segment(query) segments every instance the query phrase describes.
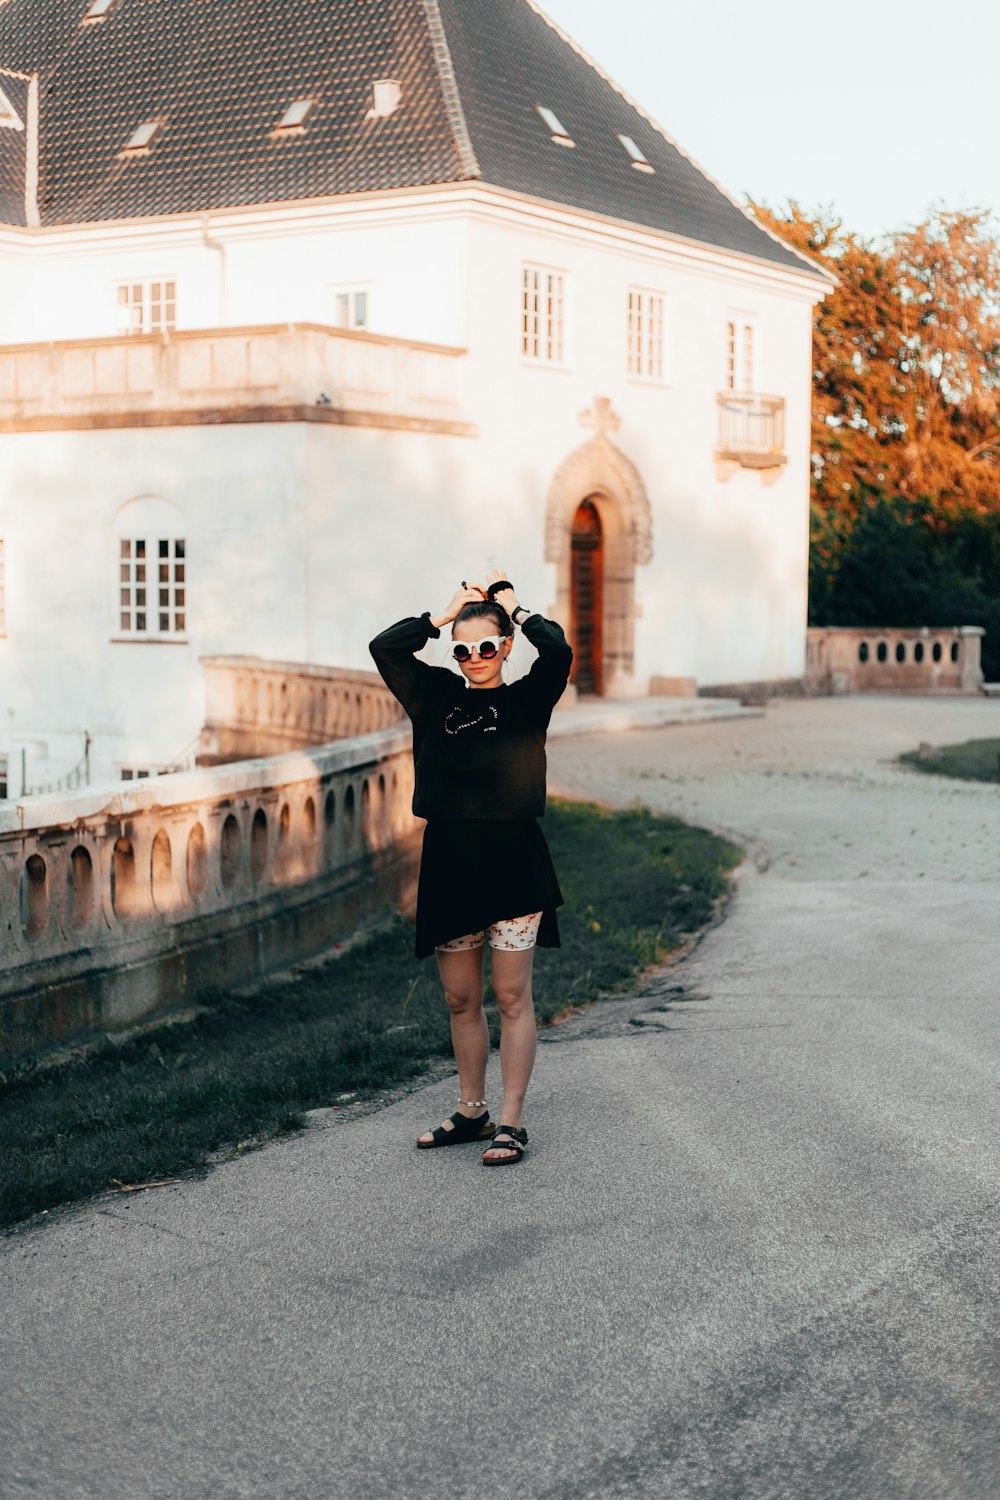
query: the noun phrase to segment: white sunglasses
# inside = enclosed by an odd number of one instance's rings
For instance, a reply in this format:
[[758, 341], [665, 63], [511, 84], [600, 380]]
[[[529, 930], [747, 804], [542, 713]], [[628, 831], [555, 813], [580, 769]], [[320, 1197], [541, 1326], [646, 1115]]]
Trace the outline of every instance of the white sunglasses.
[[460, 663], [467, 663], [471, 658], [473, 650], [477, 650], [481, 660], [488, 661], [495, 659], [501, 650], [502, 642], [508, 638], [498, 635], [484, 637], [477, 641], [469, 643], [459, 642], [454, 644], [452, 654], [455, 660]]

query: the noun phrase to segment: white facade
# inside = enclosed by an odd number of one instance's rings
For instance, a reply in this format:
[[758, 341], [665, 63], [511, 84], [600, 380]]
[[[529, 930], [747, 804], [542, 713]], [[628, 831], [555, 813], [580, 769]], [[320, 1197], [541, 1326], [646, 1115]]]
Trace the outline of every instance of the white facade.
[[[574, 629], [567, 591], [571, 519], [593, 473], [603, 524], [622, 524], [618, 552], [606, 551], [607, 643], [606, 693], [647, 693], [653, 678], [695, 678], [699, 686], [799, 677], [805, 665], [812, 308], [825, 289], [817, 275], [473, 184], [65, 230], [0, 230], [0, 450], [0, 530], [7, 589], [0, 641], [0, 745], [16, 795], [23, 749], [29, 787], [57, 778], [79, 760], [89, 730], [92, 780], [170, 763], [196, 734], [204, 716], [200, 655], [241, 654], [368, 668], [367, 640], [392, 619], [444, 605], [460, 580], [506, 565], [523, 599]], [[219, 405], [246, 404], [220, 374], [203, 418], [149, 426], [149, 412], [173, 403], [147, 391], [145, 418], [114, 382], [73, 395], [72, 379], [47, 420], [30, 418], [17, 382], [28, 355], [10, 347], [79, 339], [96, 371], [95, 339], [117, 350], [119, 285], [173, 282], [178, 330], [337, 323], [340, 293], [360, 291], [370, 333], [463, 352], [409, 352], [442, 373], [441, 422], [423, 422], [401, 364], [395, 394], [386, 390], [384, 338], [372, 340], [372, 370], [345, 393], [332, 366], [327, 389], [297, 399], [355, 409], [359, 426], [295, 420], [219, 420]], [[727, 324], [754, 325], [755, 390], [784, 399], [783, 459], [747, 467], [719, 456], [719, 396], [728, 382]], [[184, 541], [184, 629], [141, 640], [120, 631], [120, 540], [167, 533]], [[563, 303], [562, 358], [525, 358], [521, 328], [524, 266], [560, 276]], [[629, 374], [629, 301], [662, 315], [662, 375]], [[619, 421], [600, 436], [579, 421], [603, 397]], [[632, 476], [622, 493], [600, 481], [610, 458]], [[366, 421], [380, 401], [398, 415]], [[429, 659], [444, 660], [444, 640], [429, 648]], [[266, 405], [289, 400], [287, 390], [273, 390]], [[81, 351], [59, 354], [68, 372]]]

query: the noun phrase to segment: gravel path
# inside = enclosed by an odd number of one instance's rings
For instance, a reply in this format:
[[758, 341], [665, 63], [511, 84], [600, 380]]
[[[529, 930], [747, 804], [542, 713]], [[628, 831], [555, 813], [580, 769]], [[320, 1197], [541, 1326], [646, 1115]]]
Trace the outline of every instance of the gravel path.
[[0, 1496], [74, 1500], [329, 1500], [590, 1500], [990, 1500], [999, 1493], [1000, 1171], [998, 1156], [1000, 789], [904, 772], [891, 759], [916, 743], [998, 735], [1000, 704], [854, 697], [776, 704], [763, 717], [553, 741], [549, 786], [622, 804], [637, 800], [732, 835], [749, 851], [726, 917], [681, 964], [652, 973], [637, 996], [599, 1005], [546, 1035], [531, 1099], [529, 1156], [516, 1170], [484, 1172], [472, 1147], [417, 1155], [409, 1139], [453, 1106], [453, 1083], [437, 1082], [385, 1108], [268, 1148], [173, 1188], [95, 1204], [13, 1238], [3, 1250]]
[[1000, 788], [904, 770], [894, 764], [896, 756], [923, 741], [940, 744], [1000, 735], [1000, 703], [979, 699], [919, 699], [860, 697], [773, 701], [764, 717], [711, 723], [658, 732], [637, 731], [617, 736], [606, 747], [596, 738], [555, 742], [550, 748], [549, 790], [591, 796], [621, 805], [633, 799], [729, 833], [744, 845], [757, 866], [800, 880], [834, 881], [869, 878], [975, 881], [1000, 879], [1000, 840], [997, 836]]

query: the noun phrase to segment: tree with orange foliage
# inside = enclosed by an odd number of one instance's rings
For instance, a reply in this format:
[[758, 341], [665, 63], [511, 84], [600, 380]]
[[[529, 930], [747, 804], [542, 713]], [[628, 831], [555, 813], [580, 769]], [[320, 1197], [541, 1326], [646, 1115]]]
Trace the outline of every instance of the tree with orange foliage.
[[1000, 246], [989, 230], [987, 213], [941, 212], [928, 222], [893, 238], [893, 262], [900, 300], [903, 341], [901, 356], [907, 386], [905, 460], [899, 486], [901, 494], [929, 497], [939, 509], [993, 511], [1000, 509]]
[[814, 325], [810, 595], [811, 624], [880, 626], [978, 624], [986, 628], [982, 659], [987, 677], [1000, 680], [1000, 249], [987, 214], [937, 211], [924, 224], [889, 237], [881, 247], [850, 232], [828, 211], [809, 216], [793, 202], [785, 215], [751, 204], [758, 217], [798, 248], [827, 264], [840, 283], [816, 309]]
[[830, 523], [856, 514], [869, 497], [894, 494], [927, 498], [942, 515], [967, 510], [992, 513], [1000, 507], [1000, 248], [986, 212], [938, 212], [916, 228], [891, 236], [884, 248], [849, 231], [828, 212], [809, 216], [793, 201], [784, 215], [752, 203], [756, 216], [798, 248], [823, 261], [840, 282], [817, 308], [814, 327], [813, 449], [813, 501]]

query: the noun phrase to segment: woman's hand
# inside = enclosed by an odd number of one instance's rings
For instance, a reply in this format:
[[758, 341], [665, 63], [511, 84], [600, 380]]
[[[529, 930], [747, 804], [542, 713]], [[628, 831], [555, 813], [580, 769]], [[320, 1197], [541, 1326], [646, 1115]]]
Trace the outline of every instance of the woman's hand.
[[[501, 590], [495, 590], [493, 596], [500, 605], [510, 614], [519, 607], [519, 602], [513, 588], [509, 586]], [[487, 575], [486, 580], [487, 590], [489, 585], [502, 579], [507, 579], [508, 575], [506, 570], [495, 569]]]
[[444, 625], [450, 623], [455, 619], [462, 608], [467, 604], [483, 602], [487, 596], [485, 588], [477, 584], [469, 585], [464, 582], [454, 595], [446, 609], [439, 616], [432, 617], [431, 622], [434, 627], [439, 629]]

